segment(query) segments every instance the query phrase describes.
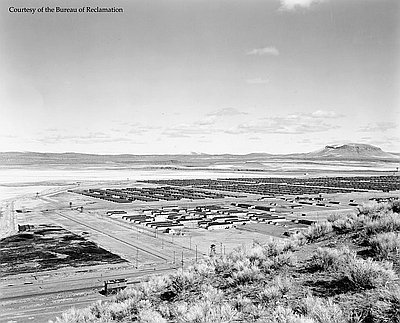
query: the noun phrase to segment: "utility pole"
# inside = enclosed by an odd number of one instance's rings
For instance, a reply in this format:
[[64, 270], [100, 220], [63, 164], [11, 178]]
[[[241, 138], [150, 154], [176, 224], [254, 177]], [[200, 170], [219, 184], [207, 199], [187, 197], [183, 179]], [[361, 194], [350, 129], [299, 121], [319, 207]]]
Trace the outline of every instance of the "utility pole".
[[138, 246], [136, 249], [136, 268], [138, 268], [138, 252], [139, 254], [138, 250]]
[[189, 244], [189, 249], [192, 250], [191, 247], [191, 238], [193, 237], [189, 236], [189, 241], [190, 239]]
[[195, 252], [195, 256], [196, 264], [198, 259], [197, 248], [197, 244], [195, 247], [196, 254]]
[[173, 264], [175, 264], [176, 260], [176, 253], [174, 249], [173, 253], [174, 257], [173, 258]]
[[216, 255], [216, 248], [215, 244], [211, 244], [210, 249], [210, 257], [212, 257]]
[[183, 250], [182, 252], [181, 265], [182, 271], [183, 269], [184, 261]]

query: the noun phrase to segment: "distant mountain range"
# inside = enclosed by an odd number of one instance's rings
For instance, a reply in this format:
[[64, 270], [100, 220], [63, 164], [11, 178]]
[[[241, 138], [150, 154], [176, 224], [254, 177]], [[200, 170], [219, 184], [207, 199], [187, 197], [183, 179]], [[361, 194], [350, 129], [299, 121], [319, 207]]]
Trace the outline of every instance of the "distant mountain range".
[[121, 165], [126, 166], [131, 165], [166, 166], [205, 167], [211, 165], [224, 163], [228, 162], [233, 164], [238, 163], [256, 163], [262, 160], [273, 159], [332, 160], [369, 160], [400, 161], [400, 154], [384, 152], [381, 148], [365, 144], [350, 143], [341, 145], [329, 145], [320, 150], [308, 153], [286, 154], [277, 155], [264, 153], [253, 153], [244, 155], [222, 154], [215, 155], [207, 154], [173, 155], [136, 155], [130, 154], [110, 155], [106, 155], [75, 153], [49, 153], [27, 152], [0, 152], [0, 165], [8, 166], [29, 165], [35, 166], [46, 165], [110, 165], [110, 166]]

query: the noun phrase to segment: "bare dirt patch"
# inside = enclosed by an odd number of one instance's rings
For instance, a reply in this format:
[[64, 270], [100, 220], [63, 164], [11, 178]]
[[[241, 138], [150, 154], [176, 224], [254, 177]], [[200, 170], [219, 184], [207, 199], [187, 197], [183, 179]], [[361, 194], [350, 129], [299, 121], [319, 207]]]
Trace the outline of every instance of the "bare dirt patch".
[[125, 262], [122, 258], [102, 248], [80, 236], [72, 233], [59, 226], [46, 224], [36, 225], [28, 230], [0, 240], [1, 259], [0, 270], [0, 277], [15, 275], [23, 273], [33, 273], [45, 270], [52, 270], [67, 267], [73, 267], [90, 266], [102, 264], [113, 264]]

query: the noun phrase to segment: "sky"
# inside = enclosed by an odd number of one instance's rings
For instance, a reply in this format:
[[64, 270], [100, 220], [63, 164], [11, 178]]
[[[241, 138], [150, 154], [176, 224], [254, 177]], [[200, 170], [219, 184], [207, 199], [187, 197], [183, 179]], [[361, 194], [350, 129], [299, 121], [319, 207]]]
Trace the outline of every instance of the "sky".
[[[322, 148], [326, 145], [352, 142], [376, 145], [389, 152], [400, 152], [400, 4], [398, 0], [81, 0], [3, 0], [0, 4], [0, 151], [76, 152], [110, 154], [157, 154], [224, 153], [243, 154], [255, 152], [276, 153], [308, 152]], [[46, 7], [79, 8], [83, 6], [123, 8], [123, 13], [33, 13], [10, 12], [9, 8], [37, 8]]]

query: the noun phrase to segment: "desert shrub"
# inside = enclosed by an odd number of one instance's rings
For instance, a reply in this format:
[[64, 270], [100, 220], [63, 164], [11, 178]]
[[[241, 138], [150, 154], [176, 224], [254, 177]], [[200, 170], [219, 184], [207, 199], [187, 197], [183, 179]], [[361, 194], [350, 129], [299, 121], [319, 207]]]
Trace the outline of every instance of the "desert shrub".
[[356, 229], [356, 225], [357, 223], [354, 219], [350, 218], [346, 218], [348, 219], [339, 219], [335, 221], [334, 221], [332, 225], [334, 230], [340, 233], [344, 233], [348, 232], [353, 231]]
[[235, 299], [231, 302], [231, 304], [235, 310], [236, 310], [239, 312], [245, 312], [253, 305], [253, 301], [249, 298], [245, 296], [242, 294], [238, 294]]
[[288, 294], [294, 282], [288, 277], [276, 276], [273, 280], [260, 291], [257, 296], [261, 304], [267, 305], [273, 303], [275, 303], [285, 295]]
[[259, 267], [242, 262], [238, 262], [237, 265], [237, 270], [232, 273], [232, 277], [231, 284], [234, 286], [247, 284], [255, 282], [261, 279], [262, 275]]
[[229, 280], [231, 285], [241, 285], [257, 281], [261, 278], [263, 273], [268, 273], [273, 269], [280, 269], [289, 266], [294, 266], [296, 263], [296, 259], [290, 251], [297, 247], [297, 244], [292, 241], [280, 241], [273, 239], [264, 244], [258, 243], [254, 243], [252, 248], [246, 250], [243, 248], [237, 248], [231, 253], [225, 256], [218, 257], [214, 257], [208, 260], [210, 263], [208, 267], [213, 268], [215, 274]]
[[284, 253], [271, 258], [272, 261], [271, 268], [276, 269], [283, 269], [287, 267], [292, 267], [296, 265], [297, 264], [297, 260], [295, 256], [294, 256], [292, 252], [287, 252], [289, 253]]
[[392, 211], [396, 213], [400, 213], [400, 200], [395, 200], [391, 202], [391, 207]]
[[378, 300], [373, 306], [371, 312], [374, 322], [391, 323], [400, 323], [400, 287], [396, 285], [396, 287], [390, 290], [383, 290], [379, 292]]
[[252, 264], [257, 264], [261, 263], [265, 260], [266, 256], [264, 252], [264, 249], [262, 245], [261, 244], [257, 244], [255, 245], [247, 251], [246, 256]]
[[344, 265], [351, 261], [349, 260], [356, 257], [355, 253], [351, 251], [346, 247], [341, 249], [329, 248], [318, 248], [311, 258], [310, 266], [314, 268], [322, 270], [331, 271], [340, 271]]
[[262, 244], [263, 250], [263, 252], [266, 257], [276, 256], [289, 251], [294, 251], [297, 247], [296, 242], [294, 241], [281, 241], [274, 239], [272, 239], [263, 245]]
[[400, 230], [400, 216], [398, 212], [400, 201], [394, 201], [387, 203], [379, 203], [372, 201], [359, 207], [358, 214], [332, 214], [328, 217], [327, 221], [331, 223], [335, 232], [344, 233], [362, 229], [366, 229], [367, 234], [371, 235], [381, 232], [388, 232]]
[[[74, 308], [72, 308], [62, 313], [61, 317], [57, 317], [55, 321], [55, 323], [82, 323], [99, 322], [95, 316], [91, 314], [88, 308], [82, 310], [78, 310]], [[48, 322], [53, 323], [53, 320]]]
[[258, 297], [260, 301], [261, 304], [266, 305], [273, 303], [276, 303], [283, 295], [281, 291], [278, 286], [274, 285], [267, 287], [260, 292], [259, 291]]
[[309, 296], [305, 298], [300, 306], [300, 310], [303, 315], [312, 319], [316, 322], [321, 323], [342, 323], [346, 321], [345, 315], [343, 313], [341, 309], [338, 305], [333, 303], [331, 299], [324, 300], [313, 296]]
[[198, 285], [198, 281], [197, 280], [198, 276], [192, 271], [187, 270], [189, 271], [178, 270], [175, 274], [170, 275], [170, 288], [175, 292], [179, 294], [180, 293], [184, 291], [190, 290], [194, 288]]
[[156, 308], [156, 309], [160, 314], [163, 318], [170, 319], [171, 319], [172, 316], [170, 303], [168, 302], [160, 302]]
[[97, 301], [89, 307], [89, 312], [96, 318], [100, 318], [104, 315], [105, 307], [102, 301]]
[[141, 305], [133, 299], [128, 299], [122, 302], [111, 302], [104, 304], [104, 310], [103, 319], [108, 319], [112, 321], [132, 320], [137, 318], [138, 308]]
[[167, 323], [167, 321], [166, 319], [162, 317], [162, 315], [158, 312], [149, 308], [147, 308], [139, 311], [138, 320], [141, 323]]
[[387, 259], [390, 254], [394, 252], [398, 254], [400, 251], [400, 234], [395, 232], [386, 232], [377, 235], [370, 238], [369, 243], [373, 252], [378, 258], [383, 259]]
[[212, 302], [222, 302], [224, 298], [224, 292], [221, 290], [212, 286], [213, 285], [206, 284], [208, 285], [203, 285], [201, 288], [201, 295], [200, 297], [205, 300]]
[[209, 260], [215, 271], [215, 273], [221, 276], [230, 276], [233, 270], [235, 263], [235, 261], [230, 257], [223, 255], [225, 256], [215, 257]]
[[88, 308], [81, 310], [76, 310], [73, 308], [63, 313], [61, 317], [56, 319], [56, 323], [106, 323], [114, 321], [135, 320], [137, 319], [138, 308], [141, 308], [145, 306], [150, 306], [142, 301], [138, 302], [132, 299], [128, 299], [121, 302], [108, 302], [106, 303], [99, 301], [95, 303]]
[[307, 230], [303, 231], [302, 234], [306, 239], [308, 242], [312, 242], [316, 240], [333, 231], [333, 228], [331, 223], [327, 221], [322, 221], [324, 222], [317, 222], [308, 227]]
[[316, 321], [311, 318], [305, 317], [305, 316], [294, 313], [292, 309], [286, 307], [278, 306], [269, 316], [268, 318], [265, 318], [256, 322], [261, 323], [316, 323]]
[[366, 289], [375, 288], [393, 282], [397, 277], [395, 273], [392, 268], [392, 264], [384, 262], [378, 262], [374, 261], [370, 258], [366, 260], [357, 258], [353, 258], [347, 265], [343, 267], [343, 274], [351, 284], [353, 288], [358, 289]]
[[345, 279], [349, 282], [351, 287], [355, 289], [367, 289], [379, 287], [395, 280], [396, 279], [396, 275], [392, 268], [392, 264], [385, 262], [378, 262], [371, 259], [364, 260], [356, 257], [355, 253], [346, 248], [341, 249], [319, 248], [313, 256], [310, 263], [313, 268], [327, 270], [335, 274], [338, 279]]
[[170, 276], [165, 275], [163, 276], [157, 276], [151, 277], [148, 281], [140, 283], [140, 284], [132, 288], [127, 288], [118, 292], [116, 295], [111, 298], [111, 302], [123, 302], [129, 299], [138, 302], [142, 300], [149, 299], [151, 300], [159, 297], [159, 294], [163, 292], [169, 288], [172, 282]]
[[329, 216], [328, 214], [327, 221], [332, 223], [338, 220], [341, 220], [347, 218], [348, 216], [347, 214], [337, 213], [331, 213]]
[[213, 276], [215, 273], [215, 267], [210, 261], [206, 262], [204, 261], [197, 264], [193, 267], [189, 268], [190, 271], [197, 275], [205, 278]]
[[369, 235], [375, 234], [383, 232], [387, 232], [400, 231], [400, 214], [396, 213], [385, 213], [378, 217], [367, 222], [365, 226], [366, 232]]
[[297, 246], [301, 247], [305, 245], [308, 241], [303, 232], [297, 232], [291, 236], [291, 241], [294, 241], [297, 245]]
[[[130, 288], [129, 287], [127, 288], [122, 290], [117, 293], [112, 299], [112, 301], [119, 302], [126, 301], [124, 300], [130, 299], [134, 299], [138, 301], [144, 297], [144, 295], [142, 291], [140, 291], [138, 287]], [[143, 283], [141, 284], [145, 284], [147, 283]]]
[[234, 322], [238, 316], [238, 312], [229, 304], [225, 302], [214, 303], [207, 300], [203, 300], [192, 304], [182, 303], [178, 304], [175, 308], [175, 317], [177, 323], [225, 323]]
[[232, 252], [225, 256], [225, 258], [229, 259], [231, 262], [242, 261], [245, 259], [246, 259], [246, 253], [249, 251], [244, 248], [245, 247], [239, 246], [241, 247], [234, 248]]
[[[164, 275], [162, 276], [156, 276], [152, 277], [146, 282], [140, 285], [139, 286], [139, 290], [143, 293], [145, 297], [147, 297], [151, 295], [157, 294], [163, 291], [172, 283], [172, 279], [173, 275], [171, 276]], [[179, 270], [176, 275], [180, 274]]]
[[359, 212], [359, 214], [365, 215], [368, 217], [372, 220], [377, 219], [375, 218], [379, 217], [380, 213], [384, 213], [389, 212], [390, 208], [388, 203], [378, 203], [375, 201], [372, 201], [365, 203], [358, 208]]
[[247, 297], [242, 294], [238, 294], [236, 298], [231, 301], [231, 305], [238, 313], [238, 322], [254, 322], [259, 320], [260, 318], [268, 316], [271, 312], [266, 309], [266, 307], [261, 304], [257, 304], [251, 299]]
[[341, 233], [345, 233], [353, 231], [357, 231], [363, 228], [367, 220], [371, 219], [363, 214], [355, 214], [351, 213], [349, 214], [333, 214], [328, 217], [328, 221], [332, 223], [333, 230], [336, 232]]

